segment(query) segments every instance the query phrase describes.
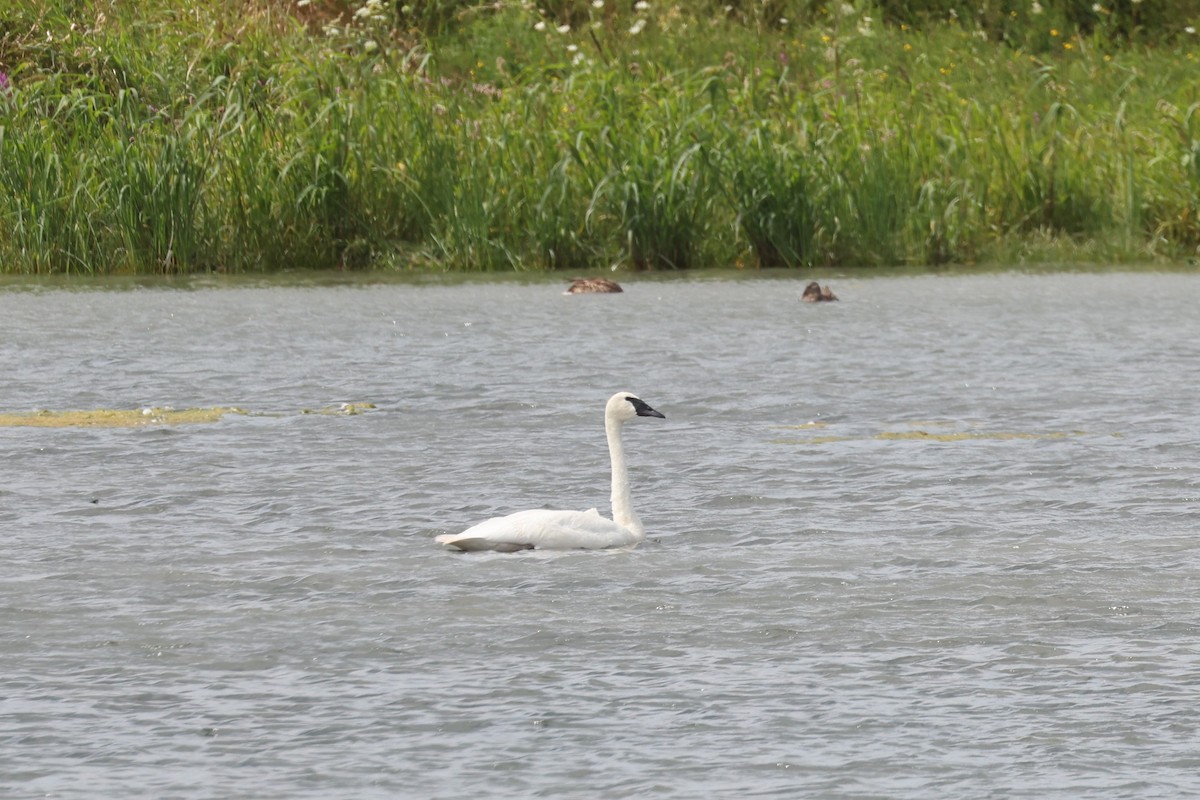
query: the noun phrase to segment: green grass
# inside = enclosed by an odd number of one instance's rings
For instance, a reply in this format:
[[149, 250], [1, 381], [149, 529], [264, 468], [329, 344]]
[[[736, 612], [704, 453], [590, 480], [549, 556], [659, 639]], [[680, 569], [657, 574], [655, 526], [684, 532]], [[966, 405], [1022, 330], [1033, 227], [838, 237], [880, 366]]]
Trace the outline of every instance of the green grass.
[[445, 1], [395, 6], [326, 2], [201, 3], [21, 0], [0, 24], [0, 68], [9, 83], [0, 93], [0, 271], [19, 274], [136, 274], [375, 268], [476, 271], [620, 268], [666, 270], [731, 266], [809, 268], [1056, 260], [1110, 262], [1195, 259], [1200, 253], [1200, 81], [1200, 0], [1151, 0], [1108, 11], [1075, 2], [982, 6], [978, 13], [951, 3], [716, 3], [694, 7], [580, 2], [473, 4]]

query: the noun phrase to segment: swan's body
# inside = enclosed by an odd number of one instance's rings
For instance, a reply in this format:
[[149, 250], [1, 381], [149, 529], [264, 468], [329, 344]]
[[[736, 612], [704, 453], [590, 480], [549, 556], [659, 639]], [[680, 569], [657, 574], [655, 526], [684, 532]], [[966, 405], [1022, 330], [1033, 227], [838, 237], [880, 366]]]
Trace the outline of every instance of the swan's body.
[[629, 483], [621, 437], [621, 428], [625, 422], [639, 416], [664, 418], [662, 414], [629, 392], [619, 392], [608, 401], [605, 411], [605, 427], [612, 466], [612, 520], [602, 517], [596, 509], [577, 511], [535, 509], [489, 519], [458, 534], [446, 534], [436, 537], [437, 542], [462, 551], [489, 550], [507, 552], [530, 549], [601, 549], [635, 545], [645, 539], [644, 527], [631, 506]]
[[602, 278], [575, 278], [564, 293], [569, 294], [602, 293], [623, 293], [622, 287], [614, 281]]

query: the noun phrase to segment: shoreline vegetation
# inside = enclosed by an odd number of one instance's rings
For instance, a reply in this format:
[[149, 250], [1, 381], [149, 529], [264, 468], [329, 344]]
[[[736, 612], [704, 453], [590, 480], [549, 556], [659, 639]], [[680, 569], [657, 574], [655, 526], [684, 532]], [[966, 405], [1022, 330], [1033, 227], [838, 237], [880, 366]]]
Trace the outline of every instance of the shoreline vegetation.
[[1064, 261], [1076, 263], [1197, 262], [1200, 241], [1200, 0], [829, 2], [794, 0], [675, 3], [658, 0], [339, 1], [17, 0], [0, 18], [0, 273], [19, 275], [237, 274], [294, 270], [493, 271], [837, 268]]

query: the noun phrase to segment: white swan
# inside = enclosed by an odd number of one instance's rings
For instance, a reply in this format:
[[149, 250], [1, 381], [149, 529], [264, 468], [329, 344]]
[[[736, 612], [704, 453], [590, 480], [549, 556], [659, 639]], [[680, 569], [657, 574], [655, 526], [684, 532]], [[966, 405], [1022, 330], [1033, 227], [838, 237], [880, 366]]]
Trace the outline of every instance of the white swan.
[[611, 462], [612, 480], [611, 497], [613, 520], [606, 519], [594, 508], [586, 512], [536, 509], [489, 519], [457, 534], [445, 534], [435, 537], [438, 543], [463, 551], [489, 550], [507, 552], [530, 549], [599, 549], [635, 545], [645, 539], [644, 527], [631, 506], [629, 482], [621, 437], [621, 428], [625, 422], [639, 416], [665, 418], [662, 414], [631, 393], [619, 392], [608, 400], [605, 410], [605, 426]]

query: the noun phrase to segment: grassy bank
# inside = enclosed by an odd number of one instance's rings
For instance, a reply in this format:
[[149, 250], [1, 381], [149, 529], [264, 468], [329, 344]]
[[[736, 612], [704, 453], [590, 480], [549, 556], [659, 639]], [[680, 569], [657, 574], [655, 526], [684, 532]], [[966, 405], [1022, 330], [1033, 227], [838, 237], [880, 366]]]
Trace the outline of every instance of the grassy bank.
[[948, 11], [845, 3], [833, 10], [783, 2], [702, 7], [604, 2], [470, 6], [443, 1], [399, 6], [204, 1], [186, 4], [17, 0], [17, 7], [0, 24], [0, 270], [17, 273], [115, 273], [273, 270], [282, 268], [657, 269], [722, 266], [841, 266], [1055, 259], [1110, 261], [1196, 258], [1200, 238], [1200, 3], [1136, 3], [1106, 12], [1102, 5], [1024, 4], [968, 19]]

